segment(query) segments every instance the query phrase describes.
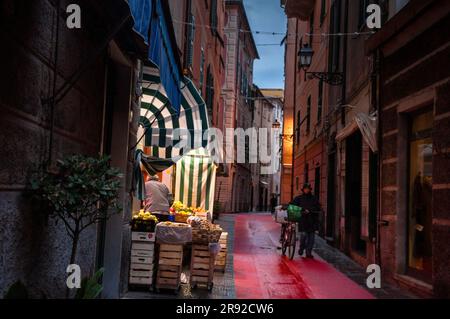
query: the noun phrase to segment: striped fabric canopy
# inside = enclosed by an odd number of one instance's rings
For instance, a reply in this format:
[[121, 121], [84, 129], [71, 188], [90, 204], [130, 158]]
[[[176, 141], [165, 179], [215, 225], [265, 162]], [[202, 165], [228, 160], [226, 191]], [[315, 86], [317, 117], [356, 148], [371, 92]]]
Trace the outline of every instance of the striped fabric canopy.
[[[178, 114], [170, 102], [161, 83], [158, 69], [145, 66], [143, 80], [143, 94], [141, 105], [140, 124], [145, 128], [145, 145], [151, 149], [149, 155], [158, 158], [171, 159], [175, 162], [190, 150], [206, 147], [207, 141], [203, 141], [203, 134], [209, 127], [206, 105], [195, 86], [190, 79], [184, 78], [184, 85], [181, 89], [182, 93], [181, 106]], [[187, 135], [190, 135], [190, 142], [184, 152], [177, 144], [182, 140], [187, 140]], [[174, 129], [182, 129], [181, 133], [181, 137], [176, 138], [174, 135]]]
[[175, 200], [180, 201], [188, 206], [201, 207], [212, 213], [213, 211], [216, 174], [217, 166], [204, 148], [190, 152], [179, 161], [176, 166]]

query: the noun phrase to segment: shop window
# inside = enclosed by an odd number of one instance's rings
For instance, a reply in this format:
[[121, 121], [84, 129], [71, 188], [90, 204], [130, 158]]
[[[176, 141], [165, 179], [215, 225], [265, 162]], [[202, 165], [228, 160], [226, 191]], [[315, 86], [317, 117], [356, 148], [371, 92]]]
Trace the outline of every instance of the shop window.
[[410, 120], [409, 149], [409, 194], [408, 227], [408, 272], [412, 275], [426, 281], [431, 281], [432, 259], [432, 246], [431, 242], [432, 234], [432, 161], [433, 153], [432, 132], [433, 114], [431, 112], [414, 115]]

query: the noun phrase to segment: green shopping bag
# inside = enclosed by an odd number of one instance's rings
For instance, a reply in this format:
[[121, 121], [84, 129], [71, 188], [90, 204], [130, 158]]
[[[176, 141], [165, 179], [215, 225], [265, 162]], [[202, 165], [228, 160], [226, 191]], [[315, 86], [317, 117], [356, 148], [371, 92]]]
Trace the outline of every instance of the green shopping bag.
[[299, 222], [302, 214], [302, 208], [298, 206], [290, 204], [288, 207], [287, 212], [288, 210], [288, 221], [293, 222]]

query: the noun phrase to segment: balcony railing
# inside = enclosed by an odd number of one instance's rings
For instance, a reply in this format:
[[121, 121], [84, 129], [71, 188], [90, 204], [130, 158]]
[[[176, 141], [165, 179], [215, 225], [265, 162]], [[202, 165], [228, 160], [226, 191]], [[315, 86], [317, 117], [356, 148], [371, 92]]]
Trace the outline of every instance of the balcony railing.
[[281, 0], [281, 6], [285, 8], [285, 12], [288, 18], [298, 18], [302, 20], [308, 20], [314, 8], [315, 0]]

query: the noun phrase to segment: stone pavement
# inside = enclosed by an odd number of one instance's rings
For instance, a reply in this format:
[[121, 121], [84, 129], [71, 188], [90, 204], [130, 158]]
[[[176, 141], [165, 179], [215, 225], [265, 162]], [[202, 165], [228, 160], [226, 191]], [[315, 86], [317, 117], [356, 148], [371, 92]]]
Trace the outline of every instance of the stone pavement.
[[337, 249], [327, 244], [325, 240], [318, 236], [316, 238], [314, 252], [331, 265], [356, 283], [368, 291], [378, 299], [407, 299], [416, 298], [418, 297], [409, 292], [403, 290], [388, 283], [382, 282], [381, 289], [369, 289], [366, 285], [366, 280], [368, 275], [363, 267], [358, 264], [346, 255]]
[[[220, 224], [224, 231], [228, 232], [228, 251], [226, 268], [224, 273], [220, 272], [215, 272], [214, 279], [214, 285], [211, 292], [203, 288], [191, 289], [189, 283], [182, 284], [179, 293], [170, 292], [161, 290], [161, 293], [157, 293], [146, 290], [138, 291], [130, 291], [121, 298], [126, 299], [207, 299], [235, 299], [236, 297], [234, 283], [233, 258], [233, 253], [232, 255], [234, 240], [234, 215], [222, 215], [216, 223]], [[189, 265], [183, 271], [187, 278], [189, 278]]]
[[[229, 233], [227, 263], [226, 271], [224, 273], [216, 272], [214, 279], [214, 286], [211, 292], [201, 288], [191, 290], [189, 283], [182, 284], [178, 295], [172, 292], [158, 293], [147, 291], [130, 291], [123, 296], [124, 299], [233, 299], [238, 297], [236, 290], [242, 291], [243, 288], [252, 290], [252, 287], [236, 287], [236, 285], [247, 286], [245, 281], [242, 277], [254, 276], [256, 274], [241, 271], [236, 273], [233, 267], [235, 263], [234, 256], [236, 253], [236, 247], [234, 247], [235, 231], [235, 220], [241, 216], [248, 216], [249, 220], [263, 218], [269, 214], [252, 214], [252, 216], [245, 214], [239, 214], [235, 215], [227, 214], [221, 216], [216, 222], [220, 224], [224, 230]], [[366, 270], [340, 251], [330, 246], [321, 238], [317, 236], [316, 246], [313, 252], [329, 265], [327, 267], [335, 268], [340, 275], [355, 283], [361, 289], [366, 291], [376, 298], [386, 299], [415, 298], [415, 296], [387, 283], [383, 283], [381, 289], [368, 289], [365, 283], [367, 277]], [[304, 280], [312, 282], [316, 289], [323, 285], [317, 281], [316, 274], [310, 271], [311, 267], [305, 265], [303, 260], [294, 260], [294, 267], [290, 267], [292, 271], [297, 272]], [[271, 254], [280, 254], [276, 250], [276, 239], [272, 238], [267, 244], [258, 251], [251, 250], [256, 254], [264, 253], [268, 259]], [[252, 240], [257, 233], [253, 221], [249, 228]], [[314, 297], [314, 294], [310, 292], [306, 289], [303, 297], [298, 294], [299, 298], [307, 298]], [[323, 291], [319, 291], [315, 297], [329, 297], [330, 293]], [[189, 267], [187, 266], [183, 271], [188, 279], [189, 277]], [[243, 239], [243, 244], [240, 240], [240, 245], [248, 245], [248, 240]], [[241, 255], [238, 254], [239, 258], [252, 258], [251, 256]], [[302, 287], [292, 287], [292, 291], [300, 289]], [[289, 261], [284, 261], [281, 263], [289, 263]], [[241, 297], [246, 294], [239, 293]], [[279, 267], [270, 267], [273, 269]], [[348, 280], [342, 278], [340, 280]]]

